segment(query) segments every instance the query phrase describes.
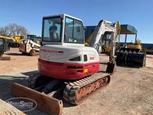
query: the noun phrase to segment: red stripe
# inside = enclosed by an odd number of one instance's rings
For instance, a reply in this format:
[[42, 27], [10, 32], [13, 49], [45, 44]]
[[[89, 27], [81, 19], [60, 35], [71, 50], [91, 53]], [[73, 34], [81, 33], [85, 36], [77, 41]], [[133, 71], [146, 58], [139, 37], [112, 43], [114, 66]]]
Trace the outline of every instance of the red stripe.
[[[50, 62], [39, 59], [38, 66], [40, 72], [45, 75], [51, 77], [61, 79], [73, 80], [80, 79], [89, 75], [96, 73], [99, 69], [100, 65], [99, 62], [85, 63], [87, 64], [81, 63], [83, 64], [73, 63], [66, 63]], [[82, 72], [85, 70], [83, 69], [88, 69], [88, 72], [86, 73]]]

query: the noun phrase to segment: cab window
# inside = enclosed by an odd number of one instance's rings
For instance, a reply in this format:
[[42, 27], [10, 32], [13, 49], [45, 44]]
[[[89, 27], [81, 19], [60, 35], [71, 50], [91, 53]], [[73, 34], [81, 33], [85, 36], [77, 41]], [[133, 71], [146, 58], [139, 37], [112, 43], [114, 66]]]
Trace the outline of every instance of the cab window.
[[83, 25], [81, 21], [69, 18], [70, 17], [66, 17], [65, 22], [65, 27], [64, 38], [64, 42], [67, 43], [78, 43], [83, 44], [84, 42]]
[[61, 42], [61, 27], [62, 29], [61, 22], [61, 18], [55, 17], [57, 18], [48, 18], [43, 20], [43, 41], [54, 42]]

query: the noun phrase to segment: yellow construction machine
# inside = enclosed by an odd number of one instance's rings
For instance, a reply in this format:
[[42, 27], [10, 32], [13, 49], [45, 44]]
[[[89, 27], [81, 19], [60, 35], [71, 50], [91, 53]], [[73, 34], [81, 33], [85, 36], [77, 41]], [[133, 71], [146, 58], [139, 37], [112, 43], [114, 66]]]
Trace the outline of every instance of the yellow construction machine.
[[[38, 108], [46, 112], [51, 115], [61, 115], [62, 113], [63, 104], [59, 97], [61, 96], [68, 102], [74, 105], [77, 105], [81, 103], [90, 95], [94, 92], [102, 88], [106, 87], [109, 83], [111, 79], [111, 75], [115, 72], [116, 68], [115, 61], [115, 47], [116, 39], [119, 35], [117, 25], [117, 23], [113, 23], [105, 20], [100, 20], [94, 31], [94, 33], [88, 47], [84, 47], [85, 39], [84, 32], [84, 28], [82, 20], [66, 14], [57, 14], [59, 15], [47, 16], [43, 17], [42, 26], [42, 45], [40, 48], [38, 63], [38, 67], [39, 71], [29, 76], [29, 80], [28, 78], [30, 88], [24, 86], [16, 83], [11, 84], [12, 88], [12, 93], [14, 96], [18, 96], [22, 97], [23, 96], [27, 97], [36, 101], [38, 105]], [[107, 33], [108, 31], [111, 35], [111, 51], [108, 65], [105, 73], [97, 72], [100, 70], [99, 53], [98, 53], [101, 49], [101, 41], [102, 43], [101, 37]]]
[[111, 34], [109, 33], [107, 33], [102, 39], [102, 51], [100, 52], [104, 53], [109, 54], [111, 50], [111, 45], [110, 47], [111, 43], [111, 37], [110, 39]]
[[24, 37], [25, 36], [15, 35], [13, 36], [14, 42], [11, 42], [10, 45], [12, 47], [19, 47], [20, 42], [21, 42]]
[[5, 52], [10, 50], [10, 43], [14, 42], [14, 39], [10, 37], [4, 36], [0, 36], [0, 59], [7, 60], [11, 59], [8, 57], [4, 58], [6, 59], [2, 58], [2, 56], [4, 53]]
[[94, 32], [92, 32], [86, 40], [85, 42], [85, 46], [89, 46], [89, 44], [93, 36]]
[[[142, 49], [141, 42], [141, 40], [137, 39], [137, 31], [133, 26], [129, 25], [121, 25], [121, 34], [125, 34], [125, 43], [121, 45], [120, 44], [116, 50], [116, 57], [117, 55], [116, 59], [117, 65], [125, 65], [133, 67], [144, 67], [146, 64], [146, 51], [145, 53]], [[134, 43], [132, 42], [128, 43], [126, 42], [127, 40], [127, 35], [131, 35], [132, 33], [135, 37], [135, 41]]]
[[130, 49], [137, 49], [142, 50], [141, 41], [142, 40], [137, 39], [136, 38], [135, 43], [131, 42], [128, 43], [126, 47]]

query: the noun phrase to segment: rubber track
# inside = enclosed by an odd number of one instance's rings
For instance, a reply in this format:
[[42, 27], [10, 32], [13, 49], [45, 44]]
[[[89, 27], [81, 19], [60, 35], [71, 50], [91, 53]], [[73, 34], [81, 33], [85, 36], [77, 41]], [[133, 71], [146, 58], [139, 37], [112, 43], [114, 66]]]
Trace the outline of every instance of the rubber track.
[[[68, 85], [67, 84], [63, 92], [63, 98], [70, 103], [75, 105], [79, 104], [85, 100], [83, 99], [85, 99], [90, 95], [92, 94], [99, 89], [103, 87], [104, 87], [109, 84], [110, 80], [110, 76], [109, 74], [101, 73], [97, 73], [91, 76], [89, 76], [80, 80], [73, 82], [69, 82]], [[80, 99], [82, 100], [76, 100], [76, 97], [75, 99], [77, 91], [84, 87], [85, 86], [87, 86], [97, 81], [97, 80], [104, 79], [104, 77], [107, 77], [108, 79], [108, 81], [104, 86], [100, 87], [99, 87], [95, 90], [91, 90], [93, 91], [89, 92], [89, 94], [82, 96], [84, 97]]]
[[37, 79], [42, 75], [38, 72], [39, 73], [36, 73], [29, 75], [28, 82], [29, 82], [29, 86], [32, 88], [35, 88], [36, 83], [35, 85]]

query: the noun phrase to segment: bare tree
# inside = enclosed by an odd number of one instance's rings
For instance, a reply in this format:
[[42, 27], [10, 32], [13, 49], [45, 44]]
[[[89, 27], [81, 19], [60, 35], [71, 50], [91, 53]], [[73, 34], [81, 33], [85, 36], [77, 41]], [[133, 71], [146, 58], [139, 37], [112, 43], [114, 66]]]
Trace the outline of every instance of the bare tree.
[[15, 35], [17, 25], [13, 23], [14, 24], [10, 24], [8, 25], [9, 29], [11, 35]]
[[10, 35], [9, 31], [9, 27], [7, 26], [3, 26], [5, 27], [0, 27], [0, 35], [9, 36]]
[[22, 36], [27, 35], [28, 32], [26, 28], [23, 26], [18, 25], [14, 23], [13, 23], [11, 24], [10, 24], [4, 27], [0, 27], [0, 35], [10, 36], [13, 35], [21, 35]]
[[27, 30], [24, 26], [17, 26], [16, 31], [16, 35], [27, 35], [28, 31]]

